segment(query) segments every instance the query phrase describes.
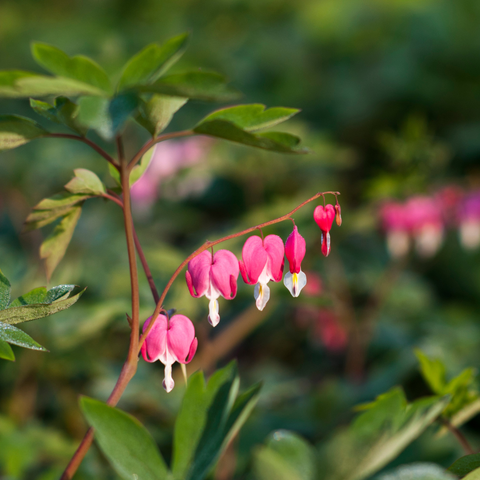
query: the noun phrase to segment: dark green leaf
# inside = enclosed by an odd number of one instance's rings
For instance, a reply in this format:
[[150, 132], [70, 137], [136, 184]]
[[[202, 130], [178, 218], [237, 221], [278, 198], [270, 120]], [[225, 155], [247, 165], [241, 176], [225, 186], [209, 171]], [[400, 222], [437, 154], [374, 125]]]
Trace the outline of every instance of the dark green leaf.
[[55, 228], [51, 235], [44, 240], [40, 248], [40, 257], [45, 260], [45, 265], [47, 280], [49, 281], [56, 267], [63, 257], [69, 244], [81, 214], [81, 206], [76, 206], [69, 212]]
[[118, 85], [118, 90], [122, 90], [135, 85], [149, 83], [154, 81], [176, 62], [184, 52], [189, 34], [183, 34], [170, 39], [162, 45], [152, 44], [146, 47], [128, 61], [125, 67]]
[[64, 186], [66, 190], [73, 194], [102, 195], [106, 192], [105, 186], [94, 172], [86, 169], [79, 168], [74, 170], [75, 177], [71, 181]]
[[50, 304], [32, 304], [10, 308], [0, 311], [0, 322], [12, 325], [42, 318], [49, 316], [66, 309], [75, 304], [84, 292], [86, 290], [82, 290], [81, 292], [65, 299], [55, 301]]
[[181, 74], [176, 74], [163, 77], [152, 84], [138, 86], [134, 89], [144, 93], [153, 93], [194, 99], [208, 101], [216, 101], [223, 102], [232, 100], [239, 97], [239, 92], [226, 84], [226, 79], [224, 76], [214, 72], [198, 71], [194, 71]]
[[9, 281], [2, 272], [0, 269], [0, 310], [6, 309], [10, 303], [10, 299], [11, 285]]
[[80, 109], [78, 119], [80, 123], [86, 127], [95, 129], [104, 139], [111, 139], [117, 131], [121, 129], [128, 118], [133, 115], [139, 104], [139, 99], [135, 94], [129, 93], [115, 97], [111, 100], [103, 98], [89, 96], [83, 97], [79, 100]]
[[76, 285], [59, 285], [48, 290], [44, 287], [38, 287], [23, 295], [14, 300], [9, 306], [9, 308], [27, 305], [44, 304], [50, 304], [58, 300], [73, 291]]
[[48, 132], [35, 122], [28, 118], [15, 115], [2, 115], [0, 118], [0, 151], [15, 148], [26, 143], [35, 138], [48, 134]]
[[254, 465], [255, 476], [259, 480], [316, 480], [315, 463], [315, 453], [313, 448], [303, 439], [299, 436], [291, 432], [281, 430], [272, 434], [265, 447], [260, 448], [255, 454]]
[[403, 465], [391, 471], [377, 477], [376, 480], [456, 480], [456, 477], [438, 465], [430, 463], [416, 463], [409, 465]]
[[30, 99], [30, 105], [35, 112], [56, 123], [64, 125], [81, 135], [86, 135], [87, 129], [79, 124], [76, 119], [77, 118], [79, 106], [65, 97], [56, 97], [53, 106], [46, 102], [38, 100]]
[[281, 132], [267, 132], [255, 134], [245, 131], [229, 121], [221, 120], [212, 120], [201, 124], [194, 128], [194, 132], [201, 134], [212, 136], [251, 146], [268, 150], [285, 153], [307, 153], [308, 150], [301, 148], [296, 148], [301, 140], [296, 136]]
[[167, 480], [172, 477], [153, 439], [146, 429], [135, 418], [120, 410], [109, 406], [99, 401], [84, 397], [80, 401], [81, 408], [89, 424], [95, 428], [95, 437], [101, 449], [115, 470], [122, 478], [130, 480]]
[[31, 337], [21, 330], [9, 324], [0, 322], [0, 340], [4, 341], [10, 344], [33, 350], [42, 351], [47, 351], [47, 350], [31, 338]]
[[15, 357], [13, 351], [8, 343], [2, 340], [0, 340], [0, 359], [3, 359], [11, 361], [15, 361]]
[[157, 136], [167, 127], [174, 115], [188, 100], [187, 98], [166, 96], [167, 95], [153, 95], [150, 100], [143, 102], [140, 107], [138, 115], [136, 117], [137, 122], [150, 132], [153, 137]]
[[38, 64], [55, 75], [75, 80], [95, 87], [108, 94], [112, 94], [112, 89], [109, 78], [100, 66], [90, 59], [84, 56], [80, 56], [70, 57], [58, 48], [42, 43], [34, 43], [32, 46], [32, 53], [34, 58]]
[[445, 393], [444, 389], [446, 385], [445, 365], [439, 359], [431, 360], [425, 354], [416, 348], [415, 353], [420, 363], [421, 374], [434, 393], [441, 395]]
[[250, 104], [248, 105], [239, 105], [218, 110], [212, 113], [203, 119], [199, 124], [214, 120], [224, 120], [233, 123], [242, 129], [248, 131], [254, 131], [266, 128], [269, 128], [287, 120], [299, 112], [299, 109], [276, 107], [266, 109], [265, 105], [259, 104]]
[[468, 474], [472, 471], [480, 467], [480, 453], [468, 455], [462, 457], [453, 463], [448, 469], [452, 473], [460, 477], [463, 477]]

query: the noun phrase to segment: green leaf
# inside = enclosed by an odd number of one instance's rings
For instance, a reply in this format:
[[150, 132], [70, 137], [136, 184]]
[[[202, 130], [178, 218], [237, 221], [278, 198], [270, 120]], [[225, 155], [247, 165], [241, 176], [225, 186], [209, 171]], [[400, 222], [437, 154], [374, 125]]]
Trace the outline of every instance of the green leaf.
[[60, 217], [65, 215], [72, 211], [75, 205], [82, 202], [87, 199], [92, 197], [91, 195], [79, 194], [73, 194], [69, 192], [63, 192], [43, 200], [33, 208], [33, 210], [26, 219], [24, 226], [24, 231], [29, 231], [40, 228], [53, 222]]
[[102, 195], [106, 192], [105, 186], [95, 173], [89, 170], [80, 168], [74, 170], [75, 177], [69, 182], [65, 186], [66, 190], [73, 194]]
[[2, 340], [0, 340], [0, 359], [3, 359], [11, 361], [15, 361], [15, 356], [13, 351], [8, 343]]
[[122, 478], [130, 480], [155, 480], [171, 478], [170, 473], [153, 439], [147, 430], [132, 416], [118, 409], [109, 406], [99, 401], [84, 397], [80, 401], [81, 408], [89, 424], [95, 428], [95, 437], [101, 449], [115, 470]]
[[139, 99], [134, 93], [126, 93], [110, 99], [91, 96], [82, 97], [79, 101], [79, 112], [78, 119], [81, 124], [89, 128], [95, 129], [99, 135], [106, 139], [111, 139], [123, 126], [125, 122], [130, 116], [134, 114], [139, 104]]
[[20, 78], [15, 82], [16, 97], [29, 97], [50, 95], [63, 96], [96, 95], [101, 96], [106, 95], [103, 90], [93, 86], [70, 78], [52, 77], [41, 75], [34, 75]]
[[57, 300], [50, 304], [31, 304], [13, 307], [0, 311], [0, 321], [6, 324], [13, 325], [46, 317], [52, 315], [68, 308], [75, 304], [84, 292], [86, 290], [83, 290], [78, 293], [65, 299]]
[[[480, 399], [476, 399], [459, 410], [450, 417], [450, 422], [453, 426], [457, 427], [461, 426], [467, 422], [479, 413], [480, 413]], [[436, 434], [437, 438], [440, 438], [449, 432], [448, 427], [442, 426]]]
[[92, 60], [84, 56], [70, 57], [58, 48], [42, 43], [32, 43], [32, 55], [38, 64], [55, 75], [75, 80], [95, 87], [101, 90], [107, 94], [112, 94], [112, 88], [108, 77], [101, 67]]
[[480, 453], [468, 455], [462, 457], [453, 463], [448, 469], [452, 473], [460, 477], [463, 477], [473, 471], [480, 467]]
[[170, 39], [162, 45], [152, 44], [146, 47], [128, 61], [124, 68], [121, 78], [118, 85], [118, 90], [122, 90], [135, 85], [149, 83], [154, 81], [176, 62], [184, 52], [188, 38], [188, 34], [183, 34]]
[[276, 107], [266, 109], [265, 105], [259, 104], [251, 104], [247, 105], [240, 105], [217, 110], [206, 117], [198, 124], [214, 120], [224, 120], [233, 123], [237, 126], [246, 131], [256, 131], [262, 129], [269, 128], [287, 120], [300, 111], [299, 109]]
[[78, 114], [79, 106], [65, 97], [56, 97], [53, 106], [46, 102], [30, 98], [30, 105], [35, 112], [56, 123], [64, 125], [83, 136], [85, 135], [88, 129], [82, 126], [78, 123], [76, 118]]
[[314, 480], [317, 478], [315, 470], [315, 453], [313, 448], [302, 438], [294, 433], [282, 430], [273, 433], [265, 446], [258, 449], [254, 456], [254, 467], [255, 475], [258, 480]]
[[167, 95], [153, 95], [150, 100], [145, 101], [141, 104], [138, 115], [136, 117], [136, 121], [152, 134], [151, 135], [154, 137], [158, 136], [168, 125], [171, 121], [174, 115], [188, 100], [187, 98], [166, 96]]
[[10, 71], [0, 71], [0, 97], [22, 97], [23, 95], [16, 86], [17, 81], [21, 79], [28, 78], [36, 77], [37, 75], [31, 72], [19, 71], [12, 70]]
[[214, 72], [200, 71], [194, 71], [181, 74], [176, 74], [163, 77], [152, 84], [148, 85], [142, 85], [135, 87], [135, 90], [144, 93], [154, 93], [172, 96], [188, 98], [199, 100], [225, 102], [238, 98], [240, 92], [226, 85], [226, 78], [222, 75]]
[[70, 242], [75, 228], [81, 215], [81, 206], [76, 206], [69, 212], [55, 228], [51, 235], [44, 240], [40, 248], [40, 257], [45, 260], [45, 265], [47, 280], [49, 281], [56, 267], [63, 257]]
[[42, 351], [48, 351], [43, 347], [35, 341], [28, 335], [26, 333], [10, 324], [0, 322], [0, 340], [4, 341], [10, 344], [33, 350]]
[[296, 148], [301, 140], [296, 136], [281, 132], [266, 132], [258, 134], [254, 134], [242, 129], [229, 121], [221, 120], [212, 120], [196, 126], [193, 130], [197, 133], [212, 136], [255, 147], [283, 153], [307, 153], [309, 150], [302, 148]]
[[23, 295], [14, 300], [9, 306], [9, 308], [27, 305], [44, 304], [50, 304], [71, 293], [74, 289], [76, 285], [61, 285], [59, 286], [53, 287], [47, 291], [46, 287], [38, 287]]
[[9, 281], [2, 272], [0, 269], [0, 310], [3, 310], [7, 308], [10, 302], [11, 285]]
[[431, 360], [420, 350], [416, 348], [415, 353], [419, 361], [421, 373], [425, 380], [432, 390], [435, 393], [440, 395], [444, 393], [444, 389], [446, 385], [446, 376], [444, 364], [439, 359]]
[[409, 465], [403, 465], [391, 471], [377, 477], [376, 480], [456, 480], [456, 477], [438, 465], [430, 463], [416, 463]]
[[[129, 181], [131, 187], [136, 181], [137, 182], [144, 173], [150, 164], [156, 147], [156, 144], [146, 152], [141, 159], [139, 163], [132, 169]], [[119, 171], [110, 164], [108, 164], [110, 174], [117, 184], [121, 187], [121, 181]]]
[[5, 150], [12, 149], [29, 142], [32, 139], [46, 135], [48, 132], [35, 122], [28, 118], [16, 115], [0, 115], [0, 151]]

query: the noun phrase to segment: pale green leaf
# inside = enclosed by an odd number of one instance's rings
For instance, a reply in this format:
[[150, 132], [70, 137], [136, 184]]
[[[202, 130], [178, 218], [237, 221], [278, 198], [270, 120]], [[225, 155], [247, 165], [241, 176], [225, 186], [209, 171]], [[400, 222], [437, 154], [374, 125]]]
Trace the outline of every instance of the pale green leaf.
[[15, 356], [13, 351], [8, 343], [2, 340], [0, 340], [0, 359], [2, 359], [10, 361], [15, 361]]
[[140, 422], [130, 415], [118, 409], [109, 406], [99, 401], [84, 397], [80, 401], [81, 408], [89, 424], [95, 428], [95, 438], [103, 452], [115, 470], [122, 478], [130, 480], [169, 480], [171, 475], [153, 439], [147, 430], [142, 426]]
[[11, 285], [9, 281], [0, 269], [0, 310], [6, 309], [8, 306], [10, 301]]
[[443, 395], [446, 384], [446, 376], [444, 363], [437, 359], [431, 360], [420, 350], [416, 348], [415, 353], [420, 363], [421, 374], [434, 393]]
[[4, 341], [10, 344], [33, 350], [42, 351], [47, 351], [47, 350], [31, 338], [31, 337], [21, 330], [9, 324], [0, 322], [0, 340]]
[[105, 186], [95, 173], [89, 170], [80, 168], [74, 170], [75, 177], [69, 182], [65, 185], [65, 189], [71, 193], [76, 194], [99, 195], [103, 195], [106, 191]]
[[45, 239], [40, 248], [40, 257], [45, 260], [45, 265], [47, 280], [49, 281], [56, 267], [63, 257], [69, 244], [76, 226], [81, 214], [81, 206], [76, 206], [69, 212], [55, 228], [51, 235]]
[[149, 83], [154, 81], [176, 62], [184, 52], [189, 34], [183, 34], [170, 39], [162, 45], [152, 44], [146, 47], [128, 61], [124, 68], [121, 78], [118, 85], [118, 90], [122, 90], [135, 85]]
[[43, 136], [48, 134], [48, 132], [35, 122], [28, 118], [15, 115], [2, 115], [0, 118], [0, 151], [5, 150], [12, 149], [24, 144], [35, 138]]
[[62, 96], [97, 95], [100, 96], [105, 96], [105, 91], [94, 86], [71, 78], [57, 77], [52, 77], [41, 75], [35, 75], [31, 76], [25, 76], [16, 80], [15, 85], [16, 97], [31, 97], [51, 95]]
[[21, 79], [26, 78], [37, 77], [36, 73], [21, 71], [11, 70], [9, 71], [0, 71], [0, 97], [21, 97], [24, 95], [19, 92], [16, 86], [16, 82]]
[[456, 477], [438, 465], [430, 463], [417, 463], [409, 465], [403, 465], [391, 471], [377, 477], [375, 480], [457, 480], [457, 477]]

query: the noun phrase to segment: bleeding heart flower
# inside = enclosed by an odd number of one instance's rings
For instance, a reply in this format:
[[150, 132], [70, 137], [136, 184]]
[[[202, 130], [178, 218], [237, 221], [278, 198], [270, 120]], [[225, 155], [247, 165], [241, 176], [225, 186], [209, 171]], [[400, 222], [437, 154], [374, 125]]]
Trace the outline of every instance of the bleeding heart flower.
[[193, 297], [198, 298], [204, 295], [210, 300], [209, 305], [209, 314], [208, 319], [210, 324], [215, 327], [220, 322], [219, 309], [219, 305], [217, 299], [221, 294], [225, 299], [232, 299], [236, 296], [237, 288], [237, 281], [239, 274], [239, 266], [238, 261], [234, 254], [227, 250], [219, 250], [213, 255], [208, 251], [204, 251], [195, 257], [189, 262], [186, 274], [186, 279], [189, 290]]
[[[165, 365], [165, 376], [163, 382], [164, 389], [169, 393], [174, 387], [174, 381], [172, 377], [172, 366], [175, 361], [185, 364], [190, 362], [195, 354], [198, 343], [193, 324], [185, 315], [175, 315], [168, 321], [166, 315], [160, 314], [157, 318], [150, 332], [142, 345], [141, 351], [144, 360], [150, 363], [159, 360]], [[143, 325], [144, 332], [152, 320], [150, 316]]]
[[270, 280], [278, 282], [282, 279], [284, 264], [284, 254], [285, 250], [283, 242], [277, 235], [269, 235], [263, 240], [257, 236], [253, 236], [247, 239], [242, 250], [242, 257], [243, 261], [239, 261], [240, 271], [245, 282], [250, 285], [256, 284], [254, 291], [254, 297], [256, 301], [256, 305], [259, 310], [263, 310], [270, 297], [270, 290], [267, 284]]
[[293, 297], [297, 297], [307, 282], [306, 274], [301, 269], [301, 264], [306, 252], [306, 243], [303, 237], [298, 232], [297, 226], [295, 225], [292, 233], [290, 234], [285, 243], [285, 253], [289, 263], [289, 272], [286, 273], [284, 277], [284, 283], [288, 290], [289, 290]]
[[336, 212], [334, 206], [329, 204], [325, 207], [321, 206], [317, 206], [314, 211], [314, 219], [317, 224], [321, 230], [322, 234], [321, 241], [322, 245], [321, 249], [323, 256], [328, 256], [331, 250], [330, 241], [330, 231], [334, 220], [336, 216]]

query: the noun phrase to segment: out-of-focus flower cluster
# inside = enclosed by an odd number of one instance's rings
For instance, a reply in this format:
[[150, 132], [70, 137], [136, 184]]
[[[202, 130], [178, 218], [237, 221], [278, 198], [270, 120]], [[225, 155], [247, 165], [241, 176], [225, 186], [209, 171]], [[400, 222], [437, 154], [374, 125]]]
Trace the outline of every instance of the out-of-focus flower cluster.
[[393, 257], [399, 258], [407, 254], [413, 243], [417, 253], [422, 257], [431, 257], [440, 249], [447, 228], [458, 229], [461, 245], [467, 249], [474, 249], [480, 246], [480, 191], [473, 191], [467, 192], [458, 187], [451, 186], [442, 189], [430, 196], [412, 196], [403, 202], [395, 201], [386, 201], [380, 209], [380, 219], [382, 227], [386, 234], [388, 250]]

